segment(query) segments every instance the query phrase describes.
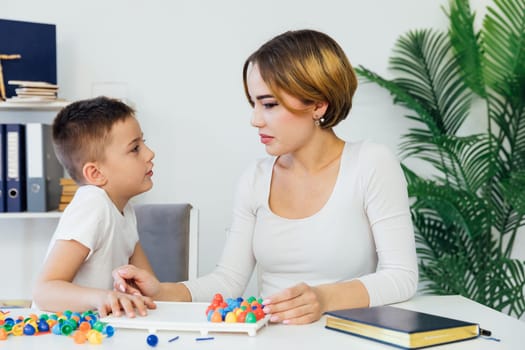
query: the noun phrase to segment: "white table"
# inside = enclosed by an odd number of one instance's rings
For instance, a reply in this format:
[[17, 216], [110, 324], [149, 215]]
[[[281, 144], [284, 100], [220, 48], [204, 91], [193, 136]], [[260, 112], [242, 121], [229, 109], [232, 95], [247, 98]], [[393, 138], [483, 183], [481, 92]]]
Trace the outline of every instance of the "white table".
[[[308, 325], [296, 326], [273, 324], [263, 328], [253, 337], [243, 334], [210, 333], [214, 340], [198, 342], [194, 340], [201, 335], [197, 332], [190, 332], [158, 331], [159, 343], [154, 349], [201, 349], [248, 350], [252, 349], [275, 350], [287, 348], [303, 350], [362, 349], [388, 349], [392, 350], [396, 348], [361, 338], [325, 329], [324, 317], [319, 321]], [[481, 337], [476, 339], [434, 347], [431, 349], [457, 349], [466, 350], [499, 349], [514, 350], [525, 349], [525, 323], [460, 296], [418, 296], [407, 302], [397, 304], [394, 306], [479, 323], [481, 327], [492, 331], [493, 337], [500, 338], [500, 342], [485, 339]], [[147, 330], [136, 330], [118, 329], [113, 337], [105, 339], [101, 345], [75, 344], [72, 338], [50, 334], [38, 336], [25, 336], [15, 337], [10, 335], [7, 341], [0, 341], [0, 349], [31, 349], [40, 350], [63, 349], [153, 349], [146, 344]], [[11, 316], [28, 315], [35, 310], [26, 309], [11, 309]], [[169, 344], [168, 340], [177, 335], [179, 339]]]

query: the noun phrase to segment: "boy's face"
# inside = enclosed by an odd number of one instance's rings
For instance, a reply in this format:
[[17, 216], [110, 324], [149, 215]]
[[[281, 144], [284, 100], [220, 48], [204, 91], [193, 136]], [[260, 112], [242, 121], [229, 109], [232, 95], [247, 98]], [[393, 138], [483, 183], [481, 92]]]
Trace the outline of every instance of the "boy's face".
[[110, 132], [110, 143], [106, 148], [104, 161], [99, 163], [99, 169], [103, 173], [107, 180], [106, 184], [102, 186], [119, 209], [122, 210], [125, 204], [134, 196], [149, 190], [152, 188], [152, 174], [154, 152], [145, 145], [142, 132], [138, 121], [133, 117], [129, 117], [123, 121], [115, 123]]

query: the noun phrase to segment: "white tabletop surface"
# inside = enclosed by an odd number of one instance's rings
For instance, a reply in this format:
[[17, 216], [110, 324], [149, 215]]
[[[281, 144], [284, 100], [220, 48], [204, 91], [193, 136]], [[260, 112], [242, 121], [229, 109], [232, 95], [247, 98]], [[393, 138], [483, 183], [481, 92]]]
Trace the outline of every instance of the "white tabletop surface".
[[[325, 329], [325, 317], [310, 325], [295, 326], [276, 324], [271, 324], [260, 329], [255, 337], [242, 333], [210, 333], [214, 340], [196, 342], [195, 338], [200, 337], [200, 332], [158, 331], [159, 342], [155, 349], [209, 349], [240, 350], [261, 349], [265, 350], [294, 349], [306, 350], [311, 349], [321, 350], [342, 349], [397, 349], [390, 346], [342, 333]], [[500, 343], [480, 337], [476, 339], [434, 347], [431, 349], [459, 349], [463, 350], [502, 349], [514, 350], [525, 349], [525, 323], [460, 296], [418, 296], [407, 302], [395, 304], [395, 306], [478, 323], [481, 327], [492, 331], [493, 337], [501, 339]], [[80, 345], [75, 344], [72, 338], [50, 334], [38, 336], [9, 336], [7, 340], [0, 342], [0, 349], [36, 349], [40, 350], [63, 349], [153, 349], [146, 344], [147, 330], [127, 329], [117, 329], [113, 337], [104, 339], [101, 345], [84, 344]], [[23, 309], [11, 309], [11, 316], [28, 315], [35, 310]], [[178, 340], [171, 343], [167, 340], [179, 335]]]

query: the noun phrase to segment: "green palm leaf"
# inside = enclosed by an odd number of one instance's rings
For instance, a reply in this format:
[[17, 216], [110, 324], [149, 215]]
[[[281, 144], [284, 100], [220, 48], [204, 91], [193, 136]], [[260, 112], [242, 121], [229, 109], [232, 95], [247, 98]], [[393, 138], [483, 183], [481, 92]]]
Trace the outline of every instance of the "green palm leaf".
[[448, 186], [444, 186], [432, 181], [426, 180], [422, 180], [414, 183], [408, 187], [409, 195], [416, 198], [416, 202], [411, 206], [415, 210], [430, 210], [438, 214], [445, 225], [458, 227], [472, 237], [477, 237], [489, 231], [490, 227], [490, 223], [488, 219], [490, 213], [490, 209], [486, 207], [486, 203], [483, 200], [469, 192], [455, 189]]
[[[390, 62], [390, 68], [397, 76], [390, 81], [361, 66], [356, 69], [359, 76], [388, 90], [393, 97], [394, 103], [408, 108], [405, 117], [417, 123], [403, 136], [400, 146], [403, 158], [417, 158], [431, 165], [434, 171], [432, 176], [424, 177], [403, 165], [403, 170], [407, 181], [416, 238], [421, 280], [424, 284], [423, 290], [437, 294], [458, 293], [491, 307], [519, 317], [525, 313], [525, 262], [510, 258], [519, 229], [525, 225], [525, 0], [495, 0], [496, 7], [488, 9], [481, 33], [474, 29], [474, 15], [467, 0], [451, 0], [449, 12], [450, 26], [448, 35], [431, 29], [410, 31], [396, 42]], [[471, 111], [471, 96], [477, 96], [486, 104], [487, 132], [467, 135], [458, 133], [467, 118], [480, 118]]]
[[[446, 35], [440, 32], [429, 30], [410, 31], [398, 40], [394, 49], [394, 55], [390, 60], [390, 69], [401, 74], [401, 78], [394, 79], [395, 83], [423, 105], [433, 119], [433, 123], [437, 125], [440, 134], [455, 134], [467, 116], [470, 106], [470, 99], [465, 82], [458, 76], [459, 70], [454, 57], [450, 55], [450, 44]], [[420, 121], [426, 124], [426, 118]]]
[[484, 18], [482, 35], [485, 64], [486, 68], [485, 70], [487, 85], [499, 93], [512, 99], [516, 97], [518, 101], [523, 101], [525, 96], [515, 93], [524, 91], [525, 71], [525, 1], [495, 0], [497, 8], [489, 7], [487, 16]]
[[438, 127], [434, 122], [431, 114], [423, 104], [394, 82], [386, 79], [362, 66], [358, 66], [355, 70], [358, 75], [370, 82], [373, 82], [388, 90], [394, 99], [394, 103], [398, 104], [416, 112], [417, 118], [419, 120], [423, 120], [429, 129], [434, 130], [438, 133]]
[[486, 96], [484, 77], [482, 65], [482, 51], [479, 40], [479, 36], [474, 29], [474, 16], [471, 12], [469, 2], [465, 0], [461, 1], [450, 1], [450, 10], [448, 14], [450, 21], [450, 26], [449, 33], [451, 45], [453, 46], [458, 62], [461, 68], [461, 73], [465, 81], [473, 92], [482, 97]]

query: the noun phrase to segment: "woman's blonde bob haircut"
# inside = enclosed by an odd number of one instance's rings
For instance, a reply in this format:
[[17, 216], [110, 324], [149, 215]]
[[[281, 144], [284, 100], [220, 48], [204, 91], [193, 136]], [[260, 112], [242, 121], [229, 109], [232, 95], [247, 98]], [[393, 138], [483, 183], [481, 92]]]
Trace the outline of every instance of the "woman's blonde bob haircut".
[[332, 128], [346, 118], [352, 106], [352, 99], [357, 86], [357, 79], [354, 71], [342, 48], [329, 35], [313, 30], [299, 30], [295, 31], [288, 31], [273, 38], [248, 57], [243, 68], [244, 91], [252, 107], [253, 103], [249, 94], [247, 84], [247, 73], [250, 65], [257, 65], [263, 80], [268, 86], [279, 102], [292, 111], [284, 102], [282, 98], [282, 91], [300, 100], [306, 105], [311, 105], [317, 102], [328, 102], [328, 107], [320, 127], [325, 128]]

